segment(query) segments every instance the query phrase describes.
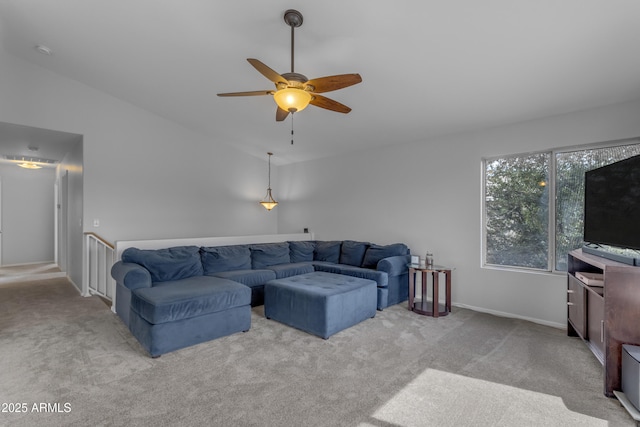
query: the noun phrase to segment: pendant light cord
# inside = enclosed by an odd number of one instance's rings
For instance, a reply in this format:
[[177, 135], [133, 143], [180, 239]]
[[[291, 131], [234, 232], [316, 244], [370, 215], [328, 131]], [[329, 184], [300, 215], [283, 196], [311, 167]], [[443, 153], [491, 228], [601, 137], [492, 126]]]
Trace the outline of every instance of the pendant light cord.
[[270, 169], [270, 160], [273, 153], [268, 153], [269, 157], [268, 166], [268, 187], [269, 191], [271, 189], [270, 184], [270, 174], [271, 176]]

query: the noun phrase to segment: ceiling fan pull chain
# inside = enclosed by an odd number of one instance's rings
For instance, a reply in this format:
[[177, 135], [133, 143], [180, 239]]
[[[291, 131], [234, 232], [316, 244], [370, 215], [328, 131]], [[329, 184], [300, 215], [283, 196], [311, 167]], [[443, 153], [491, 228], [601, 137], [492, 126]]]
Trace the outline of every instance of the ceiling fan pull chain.
[[294, 135], [293, 120], [294, 114], [292, 111], [291, 116], [291, 145], [295, 144], [294, 143]]

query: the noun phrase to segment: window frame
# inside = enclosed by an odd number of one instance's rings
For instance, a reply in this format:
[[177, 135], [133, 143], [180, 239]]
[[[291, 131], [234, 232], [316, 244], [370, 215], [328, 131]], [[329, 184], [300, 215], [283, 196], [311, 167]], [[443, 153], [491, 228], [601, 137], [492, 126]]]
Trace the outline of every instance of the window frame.
[[[614, 147], [628, 145], [640, 144], [640, 137], [633, 137], [624, 139], [569, 146], [559, 147], [542, 150], [487, 157], [481, 158], [481, 268], [544, 274], [566, 274], [566, 271], [556, 269], [556, 204], [557, 194], [556, 189], [557, 175], [557, 154]], [[549, 193], [548, 202], [548, 242], [547, 269], [494, 264], [487, 263], [487, 212], [486, 205], [487, 163], [500, 159], [537, 155], [544, 154], [549, 155], [549, 179], [547, 184]]]

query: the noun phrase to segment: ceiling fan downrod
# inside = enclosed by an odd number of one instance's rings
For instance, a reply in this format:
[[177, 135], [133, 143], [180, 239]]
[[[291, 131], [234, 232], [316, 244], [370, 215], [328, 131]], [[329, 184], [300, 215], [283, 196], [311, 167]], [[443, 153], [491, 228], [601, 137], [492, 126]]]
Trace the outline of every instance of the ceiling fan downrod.
[[285, 23], [291, 27], [291, 73], [294, 74], [294, 29], [301, 26], [303, 22], [303, 17], [301, 13], [297, 10], [289, 9], [284, 13], [284, 19]]

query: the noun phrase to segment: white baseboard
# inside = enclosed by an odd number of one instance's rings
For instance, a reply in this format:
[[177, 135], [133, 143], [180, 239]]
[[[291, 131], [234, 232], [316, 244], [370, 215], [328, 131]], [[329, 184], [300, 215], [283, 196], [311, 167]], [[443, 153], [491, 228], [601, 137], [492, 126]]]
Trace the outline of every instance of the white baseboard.
[[512, 313], [508, 313], [494, 310], [462, 304], [452, 303], [453, 306], [494, 315], [502, 317], [519, 319], [522, 320], [529, 321], [534, 323], [565, 330], [567, 328], [566, 324], [551, 322], [535, 318], [524, 316], [517, 315]]
[[90, 294], [88, 295], [84, 295], [82, 291], [82, 288], [77, 285], [69, 276], [66, 276], [68, 280], [76, 289], [81, 296], [86, 297], [90, 296]]
[[20, 263], [8, 264], [0, 266], [0, 267], [5, 268], [17, 267], [33, 265], [38, 265], [55, 264], [55, 260], [50, 260], [48, 261], [42, 261], [32, 262]]

